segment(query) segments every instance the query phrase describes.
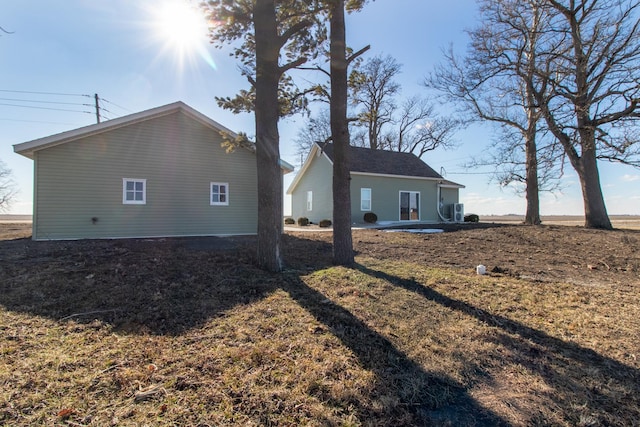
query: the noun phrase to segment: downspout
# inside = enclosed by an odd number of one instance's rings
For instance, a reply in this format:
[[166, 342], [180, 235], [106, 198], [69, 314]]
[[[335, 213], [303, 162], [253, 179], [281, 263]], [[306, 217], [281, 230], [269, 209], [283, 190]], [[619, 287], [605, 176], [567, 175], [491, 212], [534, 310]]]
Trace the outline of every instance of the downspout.
[[441, 209], [443, 205], [441, 197], [441, 183], [437, 183], [437, 210], [438, 216], [442, 222], [451, 222], [452, 218], [445, 218], [441, 212]]
[[38, 228], [38, 205], [39, 185], [38, 168], [39, 164], [38, 159], [38, 152], [33, 152], [33, 182], [34, 180], [33, 189], [33, 195], [32, 218], [32, 240], [38, 240], [39, 236], [37, 232]]

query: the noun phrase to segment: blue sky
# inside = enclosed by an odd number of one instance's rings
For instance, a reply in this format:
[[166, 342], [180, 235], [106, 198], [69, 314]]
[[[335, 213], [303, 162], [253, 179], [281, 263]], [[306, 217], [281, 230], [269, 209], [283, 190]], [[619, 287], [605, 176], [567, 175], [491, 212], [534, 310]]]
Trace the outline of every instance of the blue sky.
[[[20, 192], [9, 213], [32, 213], [33, 161], [13, 153], [12, 145], [94, 123], [93, 94], [98, 93], [107, 117], [113, 118], [178, 101], [186, 103], [231, 129], [252, 135], [254, 131], [253, 117], [248, 114], [235, 115], [216, 106], [214, 96], [231, 96], [247, 85], [228, 49], [217, 49], [207, 43], [204, 34], [201, 40], [202, 56], [194, 50], [180, 51], [161, 28], [161, 16], [159, 12], [166, 3], [182, 0], [22, 0], [11, 2], [5, 1], [0, 8], [0, 26], [14, 33], [0, 36], [0, 151], [0, 158], [12, 171]], [[425, 93], [420, 81], [441, 59], [441, 49], [452, 43], [457, 51], [464, 52], [467, 40], [464, 30], [476, 25], [477, 14], [474, 0], [452, 0], [448, 2], [417, 0], [377, 0], [367, 6], [363, 12], [348, 17], [348, 42], [355, 50], [370, 43], [369, 56], [390, 54], [404, 67], [399, 79], [404, 95]], [[435, 169], [445, 168], [447, 178], [467, 186], [460, 194], [466, 211], [481, 214], [524, 214], [525, 200], [510, 189], [501, 189], [480, 171], [465, 169], [462, 164], [481, 155], [491, 141], [491, 126], [476, 126], [457, 135], [458, 146], [455, 150], [430, 152], [423, 159]], [[609, 214], [640, 214], [640, 170], [619, 165], [601, 164], [601, 180]], [[567, 170], [562, 193], [542, 196], [541, 214], [583, 214], [582, 200], [578, 180], [573, 171]], [[284, 159], [295, 165], [299, 164], [292, 141], [304, 122], [302, 116], [281, 121], [281, 152]]]

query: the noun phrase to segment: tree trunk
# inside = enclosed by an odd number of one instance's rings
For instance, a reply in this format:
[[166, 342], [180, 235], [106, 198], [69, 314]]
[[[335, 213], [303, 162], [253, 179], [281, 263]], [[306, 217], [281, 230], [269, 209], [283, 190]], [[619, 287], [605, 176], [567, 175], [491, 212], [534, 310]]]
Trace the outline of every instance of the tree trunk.
[[528, 225], [541, 225], [539, 194], [538, 165], [536, 136], [537, 122], [536, 114], [531, 107], [527, 112], [528, 118], [528, 124], [527, 133], [525, 136], [526, 176], [526, 213], [524, 223]]
[[528, 225], [537, 225], [541, 224], [540, 212], [539, 191], [538, 175], [536, 151], [530, 152], [529, 141], [526, 141], [527, 146], [526, 185], [526, 214], [524, 223]]
[[344, 0], [336, 0], [332, 3], [330, 22], [330, 54], [331, 94], [330, 111], [332, 136], [334, 151], [333, 178], [333, 262], [338, 265], [352, 265], [354, 260], [351, 225], [350, 176], [349, 167], [349, 149], [350, 143], [347, 116], [347, 70], [345, 24], [344, 11]]
[[368, 126], [368, 130], [369, 146], [370, 149], [375, 150], [379, 149], [379, 138], [377, 130], [377, 120], [370, 113], [369, 118], [370, 122]]
[[595, 150], [591, 149], [583, 150], [581, 158], [579, 160], [579, 165], [576, 169], [580, 180], [583, 198], [585, 214], [585, 227], [610, 230], [613, 228], [608, 215], [605, 204], [600, 182]]
[[283, 197], [282, 193], [283, 183], [280, 163], [278, 121], [279, 117], [278, 104], [278, 86], [281, 73], [278, 62], [279, 54], [279, 44], [274, 0], [256, 0], [254, 12], [254, 22], [256, 37], [256, 76], [255, 87], [256, 91], [255, 106], [256, 144], [258, 199], [258, 230], [257, 261], [259, 266], [266, 270], [276, 272], [281, 271], [283, 267], [282, 256], [280, 251], [283, 222]]

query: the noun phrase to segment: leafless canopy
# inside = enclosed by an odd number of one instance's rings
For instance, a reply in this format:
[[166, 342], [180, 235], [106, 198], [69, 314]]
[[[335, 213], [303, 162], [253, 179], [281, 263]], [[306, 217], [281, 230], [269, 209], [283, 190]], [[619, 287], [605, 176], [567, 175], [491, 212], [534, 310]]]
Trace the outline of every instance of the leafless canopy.
[[12, 200], [15, 196], [17, 191], [14, 181], [12, 179], [12, 171], [6, 167], [6, 166], [0, 159], [0, 210], [7, 210]]

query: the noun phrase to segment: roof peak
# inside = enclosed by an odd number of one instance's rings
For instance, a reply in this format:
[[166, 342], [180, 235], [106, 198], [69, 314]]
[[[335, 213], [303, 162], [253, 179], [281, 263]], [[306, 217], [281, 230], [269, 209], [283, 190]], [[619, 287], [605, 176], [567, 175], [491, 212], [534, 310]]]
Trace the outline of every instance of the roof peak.
[[235, 133], [214, 120], [196, 110], [182, 101], [177, 101], [171, 103], [130, 114], [114, 119], [92, 124], [36, 139], [14, 145], [14, 152], [21, 154], [29, 158], [33, 158], [33, 153], [38, 150], [88, 136], [105, 132], [135, 123], [152, 119], [180, 111], [219, 131], [224, 131], [233, 136], [237, 135]]

